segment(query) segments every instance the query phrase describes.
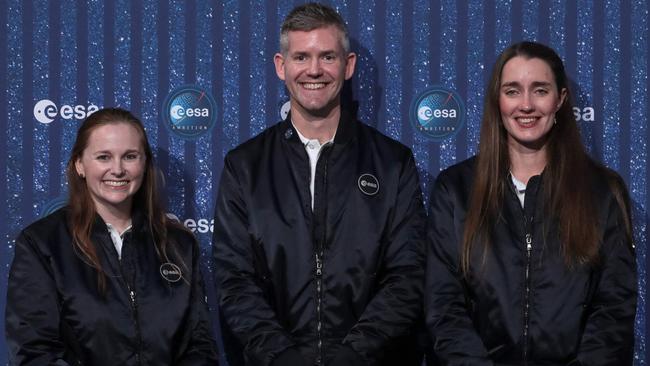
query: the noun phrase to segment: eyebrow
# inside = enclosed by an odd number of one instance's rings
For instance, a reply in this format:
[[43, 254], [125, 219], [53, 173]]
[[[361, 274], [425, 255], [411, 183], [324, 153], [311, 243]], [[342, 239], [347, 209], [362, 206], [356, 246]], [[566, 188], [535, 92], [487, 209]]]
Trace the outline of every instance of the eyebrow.
[[[293, 56], [302, 55], [308, 55], [311, 53], [308, 51], [296, 51], [288, 53]], [[316, 53], [319, 55], [336, 54], [336, 50], [323, 50]]]
[[[549, 87], [553, 84], [552, 83], [544, 81], [536, 81], [532, 82], [532, 87], [537, 87], [542, 86]], [[520, 87], [521, 85], [519, 82], [515, 81], [510, 81], [512, 82], [507, 82], [502, 84], [501, 87]]]
[[[98, 150], [100, 151], [96, 151], [92, 152], [93, 155], [102, 154], [114, 154], [109, 150]], [[124, 150], [124, 154], [135, 153], [141, 153], [139, 149], [129, 149], [125, 151]]]

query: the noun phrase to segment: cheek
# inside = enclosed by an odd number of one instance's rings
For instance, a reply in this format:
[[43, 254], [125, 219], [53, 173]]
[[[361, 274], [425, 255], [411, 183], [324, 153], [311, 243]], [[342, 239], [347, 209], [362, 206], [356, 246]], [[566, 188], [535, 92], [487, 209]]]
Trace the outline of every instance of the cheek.
[[504, 98], [499, 98], [499, 110], [502, 115], [506, 115], [509, 114], [512, 109], [512, 103], [507, 100]]

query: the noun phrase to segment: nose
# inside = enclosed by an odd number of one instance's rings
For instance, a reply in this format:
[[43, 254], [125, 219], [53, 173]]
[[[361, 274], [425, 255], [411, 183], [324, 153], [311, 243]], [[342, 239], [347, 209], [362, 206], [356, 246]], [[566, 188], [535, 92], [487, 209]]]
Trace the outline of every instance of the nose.
[[523, 93], [520, 106], [519, 107], [521, 111], [526, 112], [530, 112], [534, 109], [533, 106], [531, 98], [529, 93]]
[[117, 177], [123, 176], [125, 173], [125, 171], [122, 159], [115, 159], [111, 165], [111, 174], [112, 174]]
[[311, 61], [308, 68], [307, 73], [310, 77], [317, 77], [321, 75], [322, 74], [322, 70], [320, 62], [321, 62], [320, 58], [314, 57]]

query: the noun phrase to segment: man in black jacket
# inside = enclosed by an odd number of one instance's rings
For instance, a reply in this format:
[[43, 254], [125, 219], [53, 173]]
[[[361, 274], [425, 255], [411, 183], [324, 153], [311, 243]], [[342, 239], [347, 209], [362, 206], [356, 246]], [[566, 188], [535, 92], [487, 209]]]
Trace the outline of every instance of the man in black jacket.
[[280, 51], [274, 58], [277, 75], [284, 81], [291, 97], [291, 109], [287, 118], [231, 151], [226, 156], [217, 199], [213, 252], [226, 354], [231, 365], [420, 365], [422, 357], [416, 346], [414, 329], [421, 311], [425, 219], [417, 173], [411, 150], [350, 117], [341, 107], [341, 87], [354, 73], [356, 55], [351, 52], [345, 23], [333, 9], [319, 4], [306, 4], [293, 9], [281, 26]]

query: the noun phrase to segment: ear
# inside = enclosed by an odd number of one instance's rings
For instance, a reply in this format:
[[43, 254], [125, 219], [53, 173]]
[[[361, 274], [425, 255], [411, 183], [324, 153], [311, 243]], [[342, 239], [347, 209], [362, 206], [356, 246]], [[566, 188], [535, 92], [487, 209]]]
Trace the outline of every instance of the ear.
[[562, 105], [565, 101], [567, 96], [567, 90], [566, 88], [562, 88], [562, 89], [560, 92], [560, 99], [556, 109], [556, 112], [560, 109]]
[[274, 61], [276, 73], [279, 78], [280, 79], [284, 81], [285, 79], [285, 75], [284, 68], [285, 60], [282, 54], [277, 52], [274, 56]]
[[82, 177], [85, 177], [85, 172], [83, 164], [81, 161], [81, 159], [80, 158], [75, 161], [75, 168], [78, 175]]
[[346, 59], [345, 72], [345, 80], [349, 80], [353, 75], [354, 74], [357, 57], [357, 55], [356, 54], [351, 52], [347, 55]]

